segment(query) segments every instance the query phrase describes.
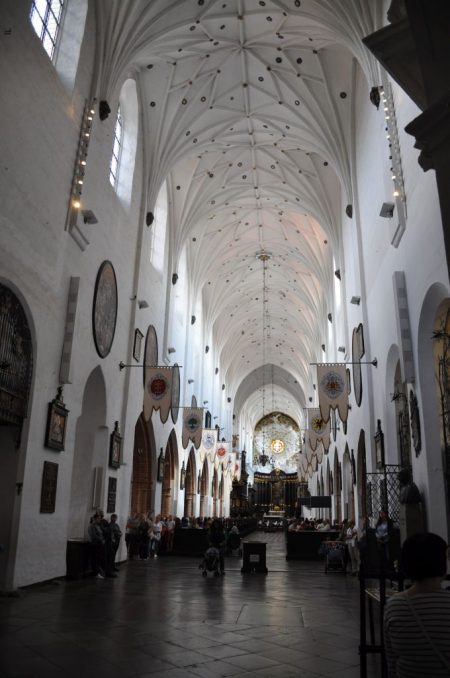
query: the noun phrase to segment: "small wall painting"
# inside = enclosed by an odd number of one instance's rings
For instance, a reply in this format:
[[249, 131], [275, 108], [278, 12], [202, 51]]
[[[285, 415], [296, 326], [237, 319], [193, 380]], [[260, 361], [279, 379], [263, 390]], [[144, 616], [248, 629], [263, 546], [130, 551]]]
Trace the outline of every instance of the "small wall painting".
[[59, 387], [55, 398], [49, 403], [44, 445], [48, 448], [59, 451], [64, 450], [66, 430], [67, 418], [69, 412], [66, 408], [63, 400], [62, 387]]

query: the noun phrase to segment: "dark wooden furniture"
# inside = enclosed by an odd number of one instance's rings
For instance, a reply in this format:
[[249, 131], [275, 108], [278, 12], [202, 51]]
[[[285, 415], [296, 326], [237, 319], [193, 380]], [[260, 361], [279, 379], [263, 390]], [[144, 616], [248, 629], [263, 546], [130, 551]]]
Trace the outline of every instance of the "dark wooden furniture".
[[315, 531], [286, 531], [286, 560], [293, 559], [320, 560], [321, 557], [318, 552], [323, 541], [336, 541], [340, 535], [338, 531]]
[[243, 562], [241, 569], [241, 573], [257, 572], [267, 574], [268, 570], [266, 564], [266, 542], [253, 541], [242, 542]]

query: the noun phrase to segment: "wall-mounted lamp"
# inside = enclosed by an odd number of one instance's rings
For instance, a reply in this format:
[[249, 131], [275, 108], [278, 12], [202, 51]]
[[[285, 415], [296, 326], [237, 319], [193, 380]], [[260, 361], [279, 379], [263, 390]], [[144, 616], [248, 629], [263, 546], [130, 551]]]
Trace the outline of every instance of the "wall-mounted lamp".
[[217, 375], [219, 371], [219, 369], [217, 366], [215, 369], [215, 374]]
[[139, 309], [144, 309], [149, 308], [149, 306], [148, 302], [144, 299], [142, 300], [138, 300], [138, 305]]
[[167, 351], [168, 351], [169, 354], [171, 354], [176, 352], [176, 349], [173, 347], [168, 347]]
[[102, 121], [106, 120], [111, 112], [111, 108], [106, 100], [101, 100], [99, 103], [99, 117], [101, 121]]
[[205, 347], [205, 353], [208, 353], [209, 351], [209, 347], [207, 344]]
[[326, 348], [325, 349], [325, 344], [322, 344], [321, 347], [323, 352], [325, 352]]
[[172, 278], [172, 284], [174, 285], [176, 284], [178, 279], [178, 275], [177, 273], [173, 273]]
[[222, 384], [222, 390], [225, 390], [225, 384]]
[[313, 397], [309, 397], [309, 402], [312, 402], [313, 401]]
[[214, 420], [218, 419], [218, 416], [214, 416], [213, 419]]
[[203, 405], [206, 405], [210, 402], [206, 400], [207, 401], [203, 401]]
[[380, 216], [384, 218], [392, 218], [393, 216], [395, 205], [394, 203], [388, 203], [386, 202], [382, 204], [382, 205], [379, 216]]
[[190, 384], [194, 383], [194, 379], [188, 379], [188, 384]]
[[347, 217], [351, 219], [353, 215], [353, 208], [352, 204], [348, 204], [345, 209], [345, 210]]
[[231, 397], [228, 397], [227, 400], [228, 403], [231, 403], [232, 400]]
[[338, 349], [339, 352], [344, 353], [345, 353], [346, 349], [345, 350], [345, 346], [339, 346]]
[[340, 280], [341, 280], [341, 274], [340, 269], [337, 269], [334, 273], [337, 279]]
[[148, 211], [146, 215], [146, 224], [147, 226], [151, 226], [154, 220], [154, 216], [152, 212]]
[[360, 296], [352, 296], [350, 302], [351, 304], [358, 305], [360, 304], [361, 298]]
[[333, 314], [329, 313], [328, 312], [327, 317], [330, 323], [331, 321], [332, 323], [332, 315]]
[[97, 220], [96, 216], [92, 210], [82, 210], [83, 221], [85, 225], [86, 224], [93, 225], [98, 223], [98, 218]]
[[196, 317], [197, 316], [193, 315], [191, 317], [191, 325], [193, 325], [196, 321]]

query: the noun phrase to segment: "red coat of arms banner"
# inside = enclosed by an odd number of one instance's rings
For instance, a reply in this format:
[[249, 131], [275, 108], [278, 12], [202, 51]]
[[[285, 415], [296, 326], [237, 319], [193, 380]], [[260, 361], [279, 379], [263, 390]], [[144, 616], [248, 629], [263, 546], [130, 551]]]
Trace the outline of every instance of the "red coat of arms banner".
[[143, 410], [145, 419], [149, 420], [153, 411], [160, 410], [160, 416], [162, 423], [166, 422], [168, 418], [171, 406], [172, 367], [166, 368], [154, 367], [156, 368], [147, 368], [146, 373], [146, 382], [144, 392]]
[[324, 421], [328, 422], [330, 418], [330, 408], [337, 409], [342, 422], [346, 422], [348, 414], [348, 380], [345, 364], [337, 364], [327, 365], [317, 365], [317, 378], [319, 397], [319, 405], [321, 414]]

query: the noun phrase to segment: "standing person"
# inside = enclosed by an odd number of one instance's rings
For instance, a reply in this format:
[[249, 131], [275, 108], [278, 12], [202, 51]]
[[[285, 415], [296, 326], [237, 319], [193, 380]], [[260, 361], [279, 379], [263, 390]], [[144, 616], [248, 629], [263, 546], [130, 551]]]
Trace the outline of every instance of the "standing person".
[[218, 519], [214, 519], [211, 525], [208, 530], [207, 538], [209, 546], [218, 549], [219, 553], [219, 561], [220, 571], [223, 576], [225, 574], [224, 563], [225, 535], [222, 524]]
[[112, 547], [113, 557], [113, 569], [118, 572], [118, 568], [116, 564], [116, 556], [119, 546], [122, 533], [118, 524], [117, 521], [118, 516], [115, 513], [111, 515], [110, 522], [110, 527]]
[[162, 518], [159, 513], [156, 517], [152, 527], [151, 533], [150, 544], [150, 555], [154, 558], [158, 558], [159, 551], [162, 532], [163, 526]]
[[379, 512], [379, 517], [375, 529], [375, 535], [379, 548], [382, 567], [387, 568], [390, 564], [390, 555], [389, 542], [391, 535], [393, 524], [386, 511], [383, 510]]
[[167, 539], [167, 551], [168, 553], [172, 552], [173, 548], [174, 537], [175, 531], [175, 520], [174, 520], [172, 515], [169, 515], [167, 521], [167, 528], [168, 532]]
[[139, 549], [139, 558], [142, 560], [147, 560], [149, 556], [150, 533], [151, 527], [150, 523], [146, 518], [144, 514], [141, 514], [138, 527]]
[[358, 534], [357, 529], [353, 520], [349, 521], [347, 528], [345, 540], [349, 555], [352, 573], [352, 575], [356, 575], [358, 573], [359, 565], [359, 551], [357, 547], [357, 540]]
[[90, 522], [88, 529], [88, 537], [90, 542], [91, 560], [91, 566], [93, 574], [96, 578], [104, 579], [105, 575], [105, 541], [103, 531], [100, 524], [101, 518], [100, 513], [95, 513]]
[[388, 600], [384, 614], [384, 629], [385, 647], [389, 678], [448, 678], [450, 674], [450, 591], [442, 589], [442, 582], [447, 570], [447, 544], [441, 537], [432, 533], [418, 533], [406, 539], [401, 550], [401, 560], [404, 574], [413, 581], [413, 585], [407, 590], [397, 594]]

